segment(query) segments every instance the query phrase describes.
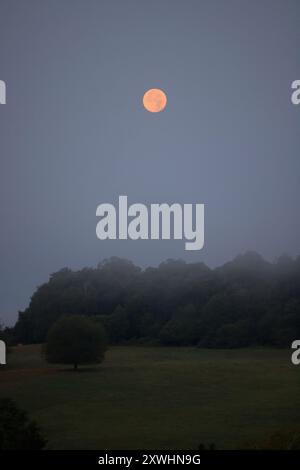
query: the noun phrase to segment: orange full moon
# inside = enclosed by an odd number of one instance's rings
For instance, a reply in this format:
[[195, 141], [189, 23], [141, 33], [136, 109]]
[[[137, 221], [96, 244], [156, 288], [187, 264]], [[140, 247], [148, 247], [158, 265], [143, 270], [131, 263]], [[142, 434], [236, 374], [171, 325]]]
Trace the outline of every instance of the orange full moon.
[[144, 94], [143, 99], [143, 104], [146, 110], [150, 112], [155, 113], [163, 111], [166, 106], [167, 102], [167, 97], [165, 93], [160, 89], [157, 89], [153, 88], [155, 89], [150, 89]]

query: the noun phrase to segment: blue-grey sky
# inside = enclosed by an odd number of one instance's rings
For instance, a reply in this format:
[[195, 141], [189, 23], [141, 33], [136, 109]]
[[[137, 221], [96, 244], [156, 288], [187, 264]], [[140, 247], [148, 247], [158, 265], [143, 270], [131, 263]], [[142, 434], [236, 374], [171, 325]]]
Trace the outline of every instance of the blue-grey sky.
[[[17, 319], [17, 311], [26, 307], [36, 287], [47, 280], [50, 273], [66, 266], [76, 269], [87, 265], [95, 266], [100, 259], [114, 255], [128, 258], [142, 266], [155, 265], [167, 258], [182, 258], [188, 261], [204, 261], [211, 266], [218, 265], [251, 248], [271, 260], [285, 251], [293, 256], [300, 254], [299, 243], [300, 108], [291, 104], [291, 81], [300, 78], [300, 1], [296, 0], [64, 0], [0, 0], [0, 78], [7, 84], [7, 105], [0, 105], [0, 251], [0, 317], [8, 325]], [[185, 252], [183, 241], [99, 241], [96, 237], [96, 206], [103, 202], [116, 202], [120, 194], [128, 195], [130, 203], [189, 202], [205, 204], [205, 246], [201, 252]], [[161, 87], [168, 95], [168, 106], [163, 113], [149, 114], [142, 106], [143, 92], [152, 87]]]

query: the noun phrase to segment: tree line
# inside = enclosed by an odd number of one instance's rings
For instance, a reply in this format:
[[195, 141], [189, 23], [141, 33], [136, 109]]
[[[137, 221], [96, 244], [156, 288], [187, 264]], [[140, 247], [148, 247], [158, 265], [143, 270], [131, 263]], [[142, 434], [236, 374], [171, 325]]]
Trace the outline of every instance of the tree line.
[[167, 260], [156, 268], [150, 267], [143, 270], [130, 261], [114, 257], [103, 261], [95, 268], [86, 268], [76, 271], [65, 268], [51, 275], [48, 282], [38, 287], [31, 299], [28, 308], [21, 312], [12, 333], [15, 341], [25, 343], [43, 343], [50, 328], [60, 318], [67, 315], [80, 315], [87, 316], [104, 326], [111, 344], [136, 343], [158, 344], [179, 346], [194, 345], [212, 348], [234, 348], [261, 345], [280, 347], [290, 346], [291, 342], [300, 337], [300, 257], [293, 259], [284, 254], [271, 264], [255, 252], [248, 252], [217, 268], [211, 269], [202, 262], [189, 263], [179, 260]]

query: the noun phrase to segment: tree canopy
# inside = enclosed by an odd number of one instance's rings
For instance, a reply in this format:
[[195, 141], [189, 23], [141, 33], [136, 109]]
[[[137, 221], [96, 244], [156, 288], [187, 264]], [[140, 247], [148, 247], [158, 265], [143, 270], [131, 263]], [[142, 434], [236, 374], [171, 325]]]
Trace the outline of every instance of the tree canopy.
[[201, 262], [189, 264], [179, 260], [167, 260], [155, 268], [141, 269], [128, 260], [111, 258], [102, 262], [95, 268], [86, 268], [76, 271], [65, 268], [51, 275], [49, 281], [39, 287], [33, 295], [27, 309], [19, 314], [19, 319], [15, 327], [14, 334], [20, 343], [44, 342], [48, 332], [54, 323], [65, 314], [86, 316], [105, 326], [111, 343], [117, 344], [127, 342], [157, 342], [173, 345], [198, 345], [202, 347], [232, 348], [253, 345], [289, 346], [292, 340], [300, 336], [300, 256], [294, 260], [284, 255], [271, 264], [254, 252], [248, 252], [213, 270]]
[[47, 361], [53, 363], [72, 364], [76, 370], [79, 364], [85, 364], [100, 363], [103, 359], [107, 344], [104, 331], [102, 326], [85, 317], [77, 315], [61, 317], [50, 329], [47, 338], [45, 353]]

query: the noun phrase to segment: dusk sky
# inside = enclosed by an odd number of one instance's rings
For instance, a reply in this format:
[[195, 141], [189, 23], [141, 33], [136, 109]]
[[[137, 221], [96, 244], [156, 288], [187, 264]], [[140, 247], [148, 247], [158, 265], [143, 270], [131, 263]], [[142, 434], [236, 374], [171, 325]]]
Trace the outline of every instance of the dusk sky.
[[[6, 324], [14, 324], [18, 311], [26, 307], [37, 286], [48, 280], [49, 274], [66, 266], [75, 269], [96, 265], [100, 260], [114, 255], [127, 258], [141, 266], [156, 265], [168, 258], [182, 258], [189, 262], [203, 261], [213, 268], [247, 250], [255, 250], [271, 261], [284, 252], [294, 256], [300, 255], [299, 181], [300, 107], [291, 104], [291, 83], [300, 77], [300, 0], [0, 0], [0, 77], [7, 85], [7, 105], [0, 105], [0, 206], [1, 220], [0, 243], [0, 319]], [[201, 251], [184, 251], [184, 241], [101, 241], [96, 238], [96, 207], [103, 202], [117, 203], [119, 195], [128, 195], [129, 203], [205, 203], [205, 244]], [[165, 110], [155, 114], [147, 112], [142, 104], [143, 94], [150, 88], [162, 88], [169, 99]]]

